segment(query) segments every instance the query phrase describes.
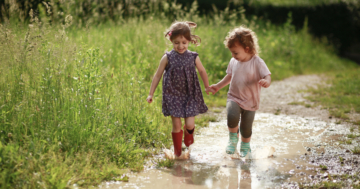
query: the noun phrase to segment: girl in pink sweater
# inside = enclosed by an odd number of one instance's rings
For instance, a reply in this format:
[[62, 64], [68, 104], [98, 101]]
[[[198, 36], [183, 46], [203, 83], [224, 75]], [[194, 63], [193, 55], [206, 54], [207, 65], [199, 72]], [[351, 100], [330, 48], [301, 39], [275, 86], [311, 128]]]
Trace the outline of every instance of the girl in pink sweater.
[[[259, 109], [261, 87], [266, 88], [270, 86], [271, 82], [270, 72], [264, 61], [258, 56], [259, 50], [256, 34], [251, 30], [242, 26], [229, 32], [224, 42], [225, 46], [230, 50], [233, 58], [230, 61], [226, 71], [227, 75], [218, 83], [210, 86], [211, 89], [216, 92], [227, 85], [230, 84], [227, 101], [227, 123], [229, 131], [229, 141], [225, 152], [229, 154], [234, 154], [236, 150], [240, 131], [241, 137], [240, 156], [245, 157], [250, 151], [251, 153], [250, 143], [252, 132], [252, 126], [255, 114], [255, 111]], [[239, 126], [239, 120], [240, 122], [240, 129]]]

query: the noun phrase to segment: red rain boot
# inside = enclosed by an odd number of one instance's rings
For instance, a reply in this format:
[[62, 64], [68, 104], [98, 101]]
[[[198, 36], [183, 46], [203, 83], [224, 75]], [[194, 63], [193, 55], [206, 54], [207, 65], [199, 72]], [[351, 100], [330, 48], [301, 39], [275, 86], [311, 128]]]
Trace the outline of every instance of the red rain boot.
[[[184, 139], [184, 144], [188, 147], [192, 144], [194, 143], [194, 140], [193, 136], [194, 132], [193, 134], [189, 134], [187, 130], [185, 124], [184, 127], [184, 131], [185, 133], [184, 136], [185, 134]], [[194, 128], [195, 130], [195, 127]]]
[[172, 132], [172, 138], [174, 146], [174, 153], [178, 158], [181, 155], [182, 151], [182, 142], [183, 130], [179, 131], [181, 132], [175, 133]]

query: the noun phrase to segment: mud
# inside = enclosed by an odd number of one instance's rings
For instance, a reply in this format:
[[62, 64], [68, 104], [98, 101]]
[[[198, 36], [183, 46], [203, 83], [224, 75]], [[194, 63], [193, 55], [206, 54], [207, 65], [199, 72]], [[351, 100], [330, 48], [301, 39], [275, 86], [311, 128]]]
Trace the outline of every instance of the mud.
[[[350, 134], [349, 129], [342, 125], [336, 124], [335, 121], [329, 122], [322, 121], [317, 118], [304, 118], [296, 116], [280, 115], [265, 113], [257, 113], [255, 119], [252, 139], [251, 143], [252, 153], [261, 153], [265, 146], [273, 146], [276, 150], [273, 156], [262, 159], [234, 159], [224, 151], [228, 140], [228, 133], [226, 125], [226, 120], [210, 123], [208, 127], [200, 129], [199, 134], [195, 136], [195, 142], [192, 147], [189, 160], [177, 161], [172, 169], [157, 168], [155, 159], [142, 173], [128, 175], [131, 180], [127, 183], [107, 183], [101, 186], [105, 188], [224, 188], [291, 188], [308, 185], [315, 185], [323, 181], [329, 181], [329, 176], [334, 179], [336, 175], [346, 174], [353, 175], [359, 172], [359, 166], [353, 166], [359, 164], [358, 156], [353, 154], [339, 146], [340, 136]], [[328, 171], [321, 170], [320, 165], [327, 165]], [[339, 160], [339, 155], [344, 158], [343, 164]], [[165, 158], [161, 154], [158, 158]]]
[[[228, 132], [225, 117], [225, 110], [221, 113], [212, 113], [219, 118], [219, 122], [211, 122], [208, 127], [201, 128], [195, 137], [195, 143], [191, 146], [190, 160], [176, 161], [173, 168], [157, 168], [156, 161], [164, 158], [164, 154], [154, 155], [154, 159], [149, 159], [148, 164], [144, 167], [144, 171], [139, 173], [129, 173], [129, 182], [106, 182], [98, 187], [103, 188], [154, 188], [158, 189], [165, 188], [236, 188], [319, 188], [336, 184], [336, 188], [346, 188], [357, 187], [359, 183], [360, 156], [350, 151], [359, 145], [359, 129], [349, 129], [353, 126], [346, 123], [338, 124], [337, 120], [328, 116], [328, 112], [320, 107], [312, 108], [287, 104], [291, 102], [307, 101], [303, 97], [309, 94], [298, 92], [310, 86], [315, 86], [324, 82], [320, 76], [299, 76], [282, 81], [274, 82], [270, 88], [262, 91], [260, 111], [256, 112], [251, 143], [252, 155], [267, 153], [265, 151], [266, 147], [274, 147], [276, 151], [271, 157], [234, 159], [224, 152], [228, 139]], [[352, 140], [347, 136], [352, 135]]]

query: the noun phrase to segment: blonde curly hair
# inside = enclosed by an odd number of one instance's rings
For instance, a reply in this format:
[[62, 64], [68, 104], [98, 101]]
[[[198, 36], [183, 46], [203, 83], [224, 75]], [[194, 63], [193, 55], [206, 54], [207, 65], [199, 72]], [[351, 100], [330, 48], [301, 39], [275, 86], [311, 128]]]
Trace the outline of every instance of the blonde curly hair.
[[226, 47], [227, 48], [231, 48], [236, 42], [240, 44], [243, 48], [249, 48], [249, 53], [251, 54], [258, 55], [260, 52], [260, 48], [258, 44], [258, 40], [256, 35], [255, 32], [248, 28], [244, 26], [239, 26], [241, 27], [236, 28], [229, 32], [225, 39], [224, 43]]

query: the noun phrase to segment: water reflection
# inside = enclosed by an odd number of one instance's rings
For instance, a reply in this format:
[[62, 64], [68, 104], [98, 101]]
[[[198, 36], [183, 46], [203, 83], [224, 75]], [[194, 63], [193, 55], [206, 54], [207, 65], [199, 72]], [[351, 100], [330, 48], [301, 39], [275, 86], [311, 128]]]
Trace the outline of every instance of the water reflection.
[[346, 130], [339, 130], [340, 127], [334, 123], [328, 123], [319, 121], [315, 119], [281, 115], [264, 114], [258, 113], [255, 118], [251, 146], [253, 152], [259, 152], [265, 146], [271, 146], [275, 147], [276, 151], [273, 157], [262, 159], [233, 159], [225, 153], [225, 149], [228, 139], [226, 120], [210, 124], [210, 126], [200, 130], [200, 135], [195, 135], [195, 142], [192, 148], [190, 160], [176, 162], [173, 168], [169, 169], [159, 169], [151, 168], [137, 174], [130, 175], [130, 183], [113, 183], [109, 182], [101, 186], [107, 188], [154, 188], [158, 189], [165, 188], [226, 188], [230, 189], [237, 188], [274, 188], [281, 187], [282, 183], [287, 182], [294, 182], [306, 179], [307, 175], [314, 173], [315, 167], [309, 164], [305, 159], [305, 153], [314, 153], [315, 151], [308, 152], [306, 147], [312, 147], [312, 149], [323, 148], [331, 142], [333, 135], [340, 133], [346, 133]]

